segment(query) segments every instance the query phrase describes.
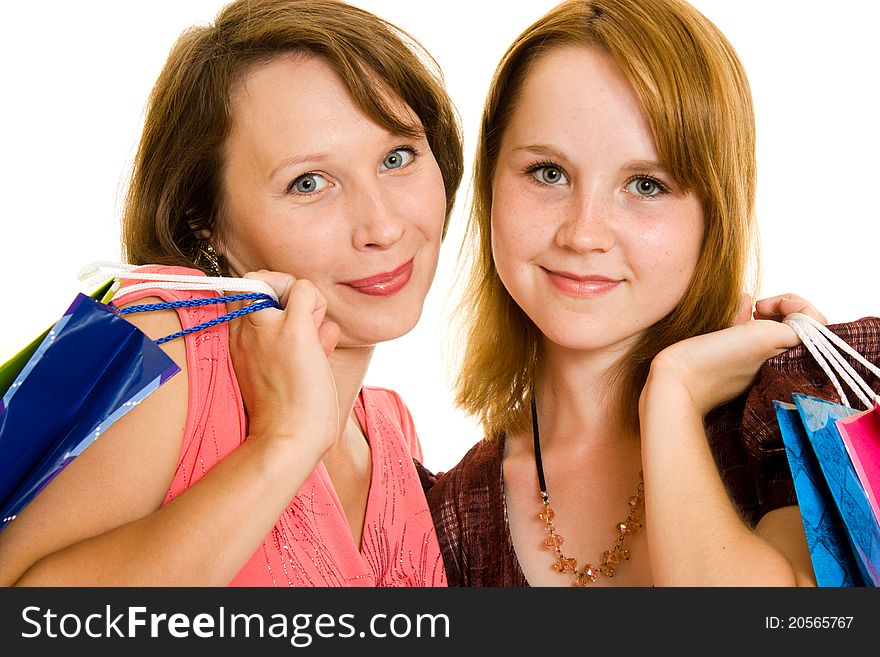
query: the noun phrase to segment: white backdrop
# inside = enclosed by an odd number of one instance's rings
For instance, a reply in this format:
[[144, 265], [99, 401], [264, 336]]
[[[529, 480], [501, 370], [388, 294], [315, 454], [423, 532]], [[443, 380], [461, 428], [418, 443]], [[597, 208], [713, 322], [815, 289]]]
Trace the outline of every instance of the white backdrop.
[[[118, 220], [126, 178], [138, 137], [146, 98], [174, 40], [190, 24], [208, 22], [223, 4], [222, 0], [156, 0], [141, 2], [48, 0], [40, 3], [13, 3], [4, 8], [0, 61], [3, 88], [0, 106], [0, 308], [0, 363], [57, 319], [80, 288], [75, 273], [89, 261], [119, 259]], [[880, 313], [876, 263], [879, 212], [871, 175], [880, 148], [878, 84], [880, 2], [839, 0], [832, 5], [814, 0], [692, 0], [694, 4], [723, 30], [740, 54], [753, 86], [758, 124], [759, 191], [758, 210], [763, 242], [763, 293], [797, 292], [816, 303], [834, 323]], [[353, 0], [417, 36], [440, 63], [463, 121], [469, 167], [482, 103], [495, 64], [512, 39], [556, 2], [549, 0]], [[464, 223], [468, 185], [465, 181], [420, 325], [405, 337], [378, 348], [366, 382], [399, 390], [411, 408], [424, 446], [427, 467], [447, 470], [480, 435], [475, 422], [453, 409], [442, 345], [451, 301], [449, 294]]]

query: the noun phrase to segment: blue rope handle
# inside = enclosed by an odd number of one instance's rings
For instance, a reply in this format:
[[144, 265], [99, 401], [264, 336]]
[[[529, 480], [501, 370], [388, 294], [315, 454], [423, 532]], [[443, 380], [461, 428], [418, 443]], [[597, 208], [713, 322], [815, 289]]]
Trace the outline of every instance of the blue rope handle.
[[167, 336], [154, 341], [157, 345], [219, 324], [250, 313], [267, 308], [279, 308], [278, 303], [269, 295], [257, 293], [242, 294], [169, 302], [131, 306], [117, 311], [122, 315], [135, 313], [178, 308], [210, 305], [235, 301], [258, 301], [260, 302], [248, 305], [219, 317]]

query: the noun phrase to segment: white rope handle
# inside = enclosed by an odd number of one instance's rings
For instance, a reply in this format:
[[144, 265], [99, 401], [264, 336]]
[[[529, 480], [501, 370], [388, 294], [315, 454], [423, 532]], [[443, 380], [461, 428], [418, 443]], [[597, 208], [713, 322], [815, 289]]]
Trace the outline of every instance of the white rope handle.
[[199, 290], [211, 290], [221, 292], [241, 292], [266, 294], [278, 303], [278, 296], [273, 288], [262, 281], [233, 277], [212, 277], [138, 272], [137, 268], [150, 265], [133, 265], [125, 263], [102, 261], [96, 261], [85, 266], [78, 272], [78, 279], [89, 285], [97, 285], [111, 277], [118, 279], [132, 279], [154, 281], [127, 286], [120, 291], [125, 294], [146, 289]]
[[785, 318], [784, 322], [792, 327], [810, 353], [832, 382], [843, 404], [848, 407], [852, 408], [835, 373], [839, 374], [868, 410], [875, 404], [880, 402], [880, 398], [845, 359], [838, 349], [842, 351], [864, 366], [880, 379], [880, 368], [872, 364], [848, 344], [812, 317], [801, 313], [793, 313]]

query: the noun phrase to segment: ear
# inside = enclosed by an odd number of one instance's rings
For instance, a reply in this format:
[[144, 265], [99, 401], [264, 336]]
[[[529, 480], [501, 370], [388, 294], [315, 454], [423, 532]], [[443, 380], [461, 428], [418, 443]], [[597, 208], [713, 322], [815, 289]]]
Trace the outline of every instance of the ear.
[[210, 230], [206, 228], [197, 228], [198, 224], [196, 221], [189, 221], [189, 226], [194, 235], [200, 240], [205, 241], [209, 240], [212, 234]]
[[210, 240], [212, 233], [213, 222], [211, 217], [194, 207], [185, 210], [183, 217], [187, 222], [189, 229], [196, 238], [202, 241], [206, 241]]

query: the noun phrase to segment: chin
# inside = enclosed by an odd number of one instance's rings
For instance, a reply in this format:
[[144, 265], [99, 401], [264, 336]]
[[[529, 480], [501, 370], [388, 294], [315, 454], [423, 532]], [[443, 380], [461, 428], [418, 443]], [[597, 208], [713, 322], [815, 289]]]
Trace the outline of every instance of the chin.
[[355, 347], [370, 346], [399, 338], [410, 332], [416, 325], [421, 314], [421, 307], [418, 308], [384, 315], [380, 317], [375, 315], [363, 316], [359, 322], [357, 317], [348, 317], [345, 322], [336, 321], [340, 325], [341, 335], [338, 347]]
[[582, 321], [574, 325], [570, 322], [563, 322], [548, 322], [545, 326], [538, 325], [539, 329], [547, 341], [562, 349], [587, 353], [605, 351], [627, 351], [641, 337], [641, 332], [632, 333], [628, 331], [622, 331], [620, 326], [597, 322], [587, 325]]

